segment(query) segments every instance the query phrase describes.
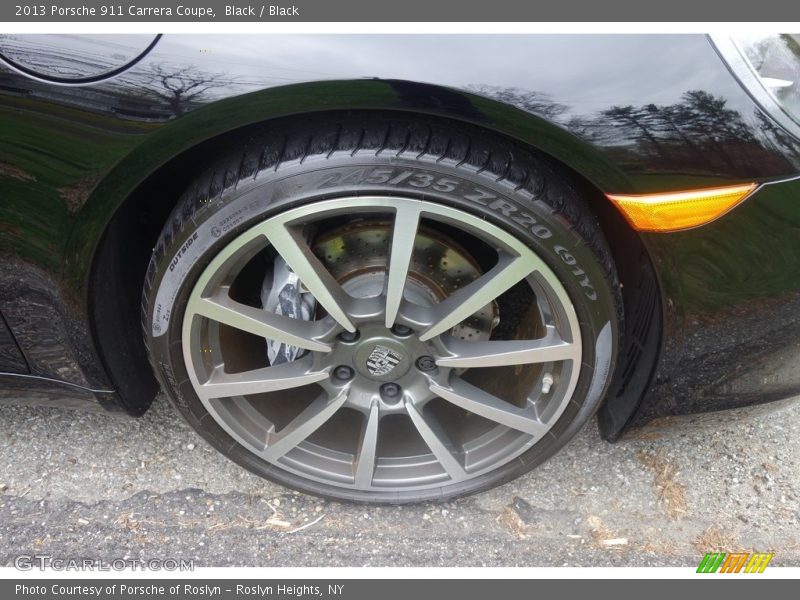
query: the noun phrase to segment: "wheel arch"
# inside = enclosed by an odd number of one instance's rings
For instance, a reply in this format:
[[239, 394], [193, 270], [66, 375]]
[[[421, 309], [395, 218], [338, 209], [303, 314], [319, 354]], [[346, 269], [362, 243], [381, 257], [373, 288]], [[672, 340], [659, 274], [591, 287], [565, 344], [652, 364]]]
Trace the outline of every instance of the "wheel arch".
[[[623, 261], [633, 243], [640, 255], [648, 257], [642, 241], [604, 197], [603, 191], [632, 191], [633, 185], [618, 167], [609, 163], [596, 149], [550, 121], [516, 107], [470, 93], [427, 84], [378, 80], [353, 81], [319, 82], [278, 87], [216, 102], [168, 123], [145, 139], [100, 182], [79, 214], [67, 255], [81, 257], [72, 265], [89, 264], [86, 286], [91, 326], [97, 350], [126, 410], [135, 416], [146, 412], [157, 389], [138, 328], [141, 288], [153, 243], [183, 190], [216, 150], [234, 143], [238, 137], [254, 128], [268, 127], [277, 120], [345, 111], [399, 112], [423, 115], [445, 121], [468, 122], [545, 155], [566, 171], [588, 199], [607, 235], [615, 260]], [[601, 424], [607, 422], [604, 433], [610, 440], [617, 436], [639, 402], [645, 387], [633, 394], [622, 386], [627, 401], [616, 403], [616, 410], [601, 409]], [[634, 260], [626, 277], [632, 281], [640, 277]], [[80, 275], [67, 271], [68, 278], [75, 281]]]

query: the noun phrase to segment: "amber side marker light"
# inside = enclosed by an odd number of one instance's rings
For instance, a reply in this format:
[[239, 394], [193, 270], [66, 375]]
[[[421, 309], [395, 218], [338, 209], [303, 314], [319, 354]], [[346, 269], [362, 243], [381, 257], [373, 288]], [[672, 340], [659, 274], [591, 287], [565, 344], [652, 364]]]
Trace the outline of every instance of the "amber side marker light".
[[754, 183], [740, 185], [678, 192], [637, 195], [628, 195], [606, 194], [609, 199], [617, 206], [631, 225], [638, 231], [663, 232], [676, 231], [695, 227], [706, 224], [724, 214], [746, 198], [759, 186]]

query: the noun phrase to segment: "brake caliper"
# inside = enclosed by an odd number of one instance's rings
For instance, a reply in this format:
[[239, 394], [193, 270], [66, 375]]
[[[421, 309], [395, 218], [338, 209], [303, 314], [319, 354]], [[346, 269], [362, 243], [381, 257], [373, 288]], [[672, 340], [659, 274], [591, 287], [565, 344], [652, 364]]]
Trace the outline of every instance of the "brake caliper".
[[[316, 301], [310, 293], [303, 291], [299, 278], [281, 257], [277, 256], [273, 262], [271, 271], [267, 272], [262, 285], [261, 294], [262, 307], [269, 312], [291, 318], [310, 321], [314, 313]], [[304, 353], [303, 349], [272, 340], [267, 340], [267, 350], [270, 366], [294, 361]]]

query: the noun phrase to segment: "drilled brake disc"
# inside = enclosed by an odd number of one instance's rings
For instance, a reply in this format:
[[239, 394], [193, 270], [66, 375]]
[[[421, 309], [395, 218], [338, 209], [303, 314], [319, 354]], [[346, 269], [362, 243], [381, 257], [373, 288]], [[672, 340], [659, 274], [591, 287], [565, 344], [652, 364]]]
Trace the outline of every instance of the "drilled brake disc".
[[[358, 297], [378, 296], [383, 289], [391, 241], [391, 223], [383, 220], [370, 220], [338, 227], [323, 234], [311, 245], [314, 253], [348, 293]], [[422, 226], [417, 232], [404, 297], [408, 301], [424, 306], [436, 304], [479, 277], [483, 273], [471, 255], [455, 241], [440, 233]], [[489, 339], [492, 330], [499, 320], [497, 303], [491, 302], [452, 329], [451, 334], [463, 340], [477, 341]]]

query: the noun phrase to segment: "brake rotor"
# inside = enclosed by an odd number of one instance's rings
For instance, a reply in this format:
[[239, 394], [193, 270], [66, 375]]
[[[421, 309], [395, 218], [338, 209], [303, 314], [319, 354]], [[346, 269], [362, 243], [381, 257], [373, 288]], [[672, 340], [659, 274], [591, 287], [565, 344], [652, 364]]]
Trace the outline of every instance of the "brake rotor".
[[[392, 227], [388, 220], [371, 220], [341, 226], [321, 234], [312, 245], [312, 250], [346, 292], [356, 297], [369, 297], [381, 295], [387, 271]], [[404, 296], [406, 300], [422, 306], [430, 306], [441, 301], [478, 278], [483, 273], [474, 258], [455, 241], [439, 232], [421, 225], [415, 239]], [[474, 341], [488, 340], [494, 327], [499, 321], [497, 303], [491, 302], [453, 328], [450, 334], [463, 340]]]

